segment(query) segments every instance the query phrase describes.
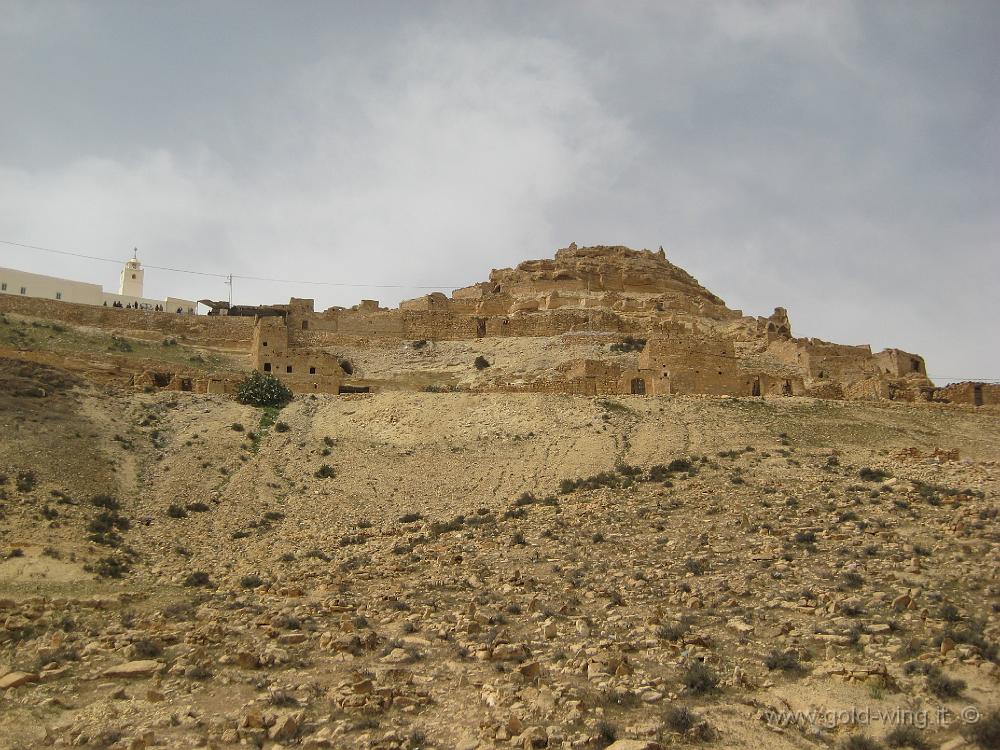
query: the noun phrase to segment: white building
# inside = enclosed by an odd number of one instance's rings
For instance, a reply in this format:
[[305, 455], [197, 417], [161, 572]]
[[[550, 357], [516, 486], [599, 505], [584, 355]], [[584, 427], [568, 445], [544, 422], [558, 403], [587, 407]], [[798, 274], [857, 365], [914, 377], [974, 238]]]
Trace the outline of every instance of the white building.
[[195, 301], [171, 297], [161, 300], [152, 299], [143, 297], [144, 272], [139, 261], [134, 256], [125, 263], [121, 272], [118, 293], [105, 292], [100, 285], [76, 281], [0, 267], [0, 294], [8, 294], [109, 307], [118, 306], [185, 314], [197, 314], [197, 305]]

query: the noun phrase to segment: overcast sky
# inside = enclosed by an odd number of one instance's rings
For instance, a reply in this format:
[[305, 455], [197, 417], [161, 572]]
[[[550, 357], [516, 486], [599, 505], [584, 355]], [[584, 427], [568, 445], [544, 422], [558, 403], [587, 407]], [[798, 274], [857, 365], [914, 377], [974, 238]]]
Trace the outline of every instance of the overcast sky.
[[[0, 0], [0, 239], [124, 259], [135, 245], [145, 263], [215, 272], [335, 282], [440, 286], [444, 290], [486, 279], [490, 269], [550, 255], [570, 242], [658, 248], [733, 306], [755, 316], [787, 306], [796, 335], [903, 348], [926, 356], [930, 373], [941, 380], [1000, 378], [1000, 42], [1000, 2], [933, 2], [544, 2], [122, 2], [62, 3], [55, 0]], [[235, 302], [276, 303], [293, 296], [315, 296], [319, 308], [373, 297], [391, 305], [427, 291], [236, 282]], [[117, 286], [117, 267], [0, 245], [0, 265]], [[217, 279], [148, 271], [148, 295], [225, 299], [227, 288]]]

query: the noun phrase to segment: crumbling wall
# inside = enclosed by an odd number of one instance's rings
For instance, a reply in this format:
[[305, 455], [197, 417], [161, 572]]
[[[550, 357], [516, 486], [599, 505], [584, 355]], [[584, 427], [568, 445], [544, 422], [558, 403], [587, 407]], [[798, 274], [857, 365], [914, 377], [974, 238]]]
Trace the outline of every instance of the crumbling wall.
[[849, 383], [869, 377], [878, 372], [878, 366], [868, 345], [844, 345], [827, 342], [817, 339], [782, 339], [773, 340], [766, 349], [767, 354], [779, 361], [798, 368], [806, 378], [829, 379]]
[[873, 356], [881, 374], [892, 377], [902, 377], [912, 374], [926, 376], [926, 368], [923, 358], [918, 355], [896, 349], [886, 349]]
[[8, 312], [112, 331], [127, 330], [137, 332], [150, 332], [156, 337], [173, 337], [192, 343], [214, 348], [246, 351], [251, 342], [254, 326], [253, 318], [218, 316], [202, 316], [98, 306], [12, 295], [0, 295], [0, 312]]
[[934, 394], [935, 398], [951, 403], [967, 404], [977, 406], [1000, 405], [1000, 384], [995, 384], [976, 382], [964, 382], [960, 383], [954, 383], [936, 390]]

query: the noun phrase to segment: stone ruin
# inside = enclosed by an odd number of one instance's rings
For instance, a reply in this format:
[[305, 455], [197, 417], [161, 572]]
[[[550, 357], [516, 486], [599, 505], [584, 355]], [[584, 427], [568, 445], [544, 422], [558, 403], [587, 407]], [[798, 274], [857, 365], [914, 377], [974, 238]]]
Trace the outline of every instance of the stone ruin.
[[354, 307], [314, 311], [313, 300], [293, 298], [288, 304], [257, 308], [251, 351], [254, 369], [275, 374], [297, 392], [347, 392], [388, 386], [353, 376], [333, 350], [347, 342], [376, 348], [398, 346], [401, 341], [456, 341], [498, 337], [557, 337], [589, 335], [613, 342], [630, 342], [638, 355], [624, 362], [621, 357], [589, 358], [560, 363], [527, 382], [488, 381], [477, 390], [535, 391], [589, 395], [633, 394], [638, 395], [701, 394], [740, 396], [812, 396], [837, 399], [935, 400], [950, 389], [937, 389], [927, 377], [923, 357], [894, 348], [875, 353], [866, 345], [842, 345], [811, 338], [795, 338], [787, 311], [779, 306], [769, 317], [751, 317], [731, 308], [684, 270], [668, 262], [664, 251], [633, 250], [622, 246], [579, 247], [572, 243], [549, 259], [524, 261], [515, 268], [492, 270], [488, 281], [455, 290], [450, 297], [438, 292], [402, 302], [398, 309], [385, 309], [369, 299]]
[[[370, 375], [342, 355], [345, 349], [397, 364], [399, 351], [425, 344], [429, 350], [448, 342], [463, 342], [487, 352], [511, 338], [533, 343], [550, 358], [536, 357], [531, 367], [493, 368], [475, 374], [456, 388], [473, 391], [542, 392], [588, 395], [644, 395], [699, 394], [722, 396], [809, 396], [831, 399], [938, 401], [983, 406], [1000, 404], [1000, 384], [960, 383], [938, 389], [927, 377], [923, 357], [896, 348], [873, 353], [868, 345], [846, 345], [795, 336], [787, 310], [779, 307], [767, 317], [747, 316], [733, 309], [684, 270], [669, 262], [664, 251], [633, 250], [622, 246], [579, 247], [572, 243], [549, 259], [523, 261], [517, 267], [492, 270], [488, 280], [444, 294], [438, 292], [402, 302], [397, 309], [386, 309], [373, 300], [362, 300], [357, 306], [316, 311], [312, 299], [295, 299], [281, 305], [239, 306], [208, 300], [212, 315], [180, 316], [144, 310], [123, 310], [0, 294], [0, 311], [38, 316], [111, 331], [130, 331], [151, 340], [168, 335], [225, 354], [248, 352], [250, 367], [279, 376], [294, 392], [350, 393], [400, 389], [448, 390], [457, 386], [434, 383], [435, 371]], [[243, 373], [211, 374], [178, 366], [176, 371], [135, 370], [131, 381], [139, 388], [232, 394]], [[106, 368], [108, 377], [129, 365], [120, 363]]]

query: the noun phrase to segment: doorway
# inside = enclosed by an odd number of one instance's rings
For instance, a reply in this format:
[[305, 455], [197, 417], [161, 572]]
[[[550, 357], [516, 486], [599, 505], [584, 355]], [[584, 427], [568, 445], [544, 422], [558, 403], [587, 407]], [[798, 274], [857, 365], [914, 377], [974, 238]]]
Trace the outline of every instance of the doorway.
[[645, 391], [646, 392], [644, 379], [640, 378], [636, 378], [631, 380], [631, 394], [636, 395], [645, 395]]

